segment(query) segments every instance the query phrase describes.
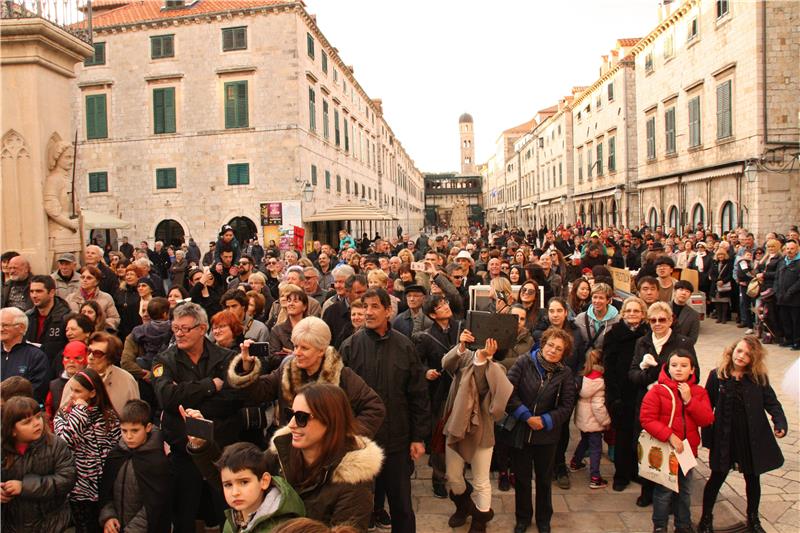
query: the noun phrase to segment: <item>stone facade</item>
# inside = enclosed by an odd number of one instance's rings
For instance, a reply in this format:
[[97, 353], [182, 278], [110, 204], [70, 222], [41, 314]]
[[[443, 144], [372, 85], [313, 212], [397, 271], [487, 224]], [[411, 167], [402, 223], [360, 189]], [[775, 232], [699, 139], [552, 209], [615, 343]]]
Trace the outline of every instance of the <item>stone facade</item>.
[[[131, 20], [121, 17], [119, 8], [95, 18], [95, 43], [105, 43], [105, 64], [80, 67], [75, 91], [73, 112], [79, 125], [80, 144], [78, 162], [82, 203], [133, 223], [126, 233], [133, 239], [154, 238], [162, 221], [176, 221], [181, 234], [204, 242], [215, 239], [220, 226], [237, 218], [260, 232], [260, 203], [301, 200], [303, 219], [328, 206], [350, 202], [369, 203], [392, 213], [398, 220], [367, 225], [354, 222], [304, 223], [307, 238], [332, 239], [337, 229], [347, 223], [355, 231], [379, 230], [383, 234], [393, 234], [396, 224], [413, 233], [421, 227], [423, 215], [423, 178], [384, 119], [380, 99], [370, 99], [301, 3], [263, 3], [231, 10], [223, 1], [218, 12], [194, 12], [195, 7], [209, 10], [208, 2], [176, 11], [174, 16], [155, 20]], [[106, 95], [107, 138], [87, 139], [87, 96]], [[174, 95], [174, 132], [156, 134], [156, 89], [171, 89]], [[152, 40], [172, 35], [173, 56], [153, 59]], [[223, 34], [234, 28], [244, 28], [245, 41], [226, 51]], [[89, 176], [107, 172], [107, 191], [90, 192]], [[162, 188], [157, 181], [157, 169], [174, 169], [174, 188]], [[302, 191], [310, 185], [314, 200], [304, 201]], [[246, 105], [236, 99], [246, 87]]]

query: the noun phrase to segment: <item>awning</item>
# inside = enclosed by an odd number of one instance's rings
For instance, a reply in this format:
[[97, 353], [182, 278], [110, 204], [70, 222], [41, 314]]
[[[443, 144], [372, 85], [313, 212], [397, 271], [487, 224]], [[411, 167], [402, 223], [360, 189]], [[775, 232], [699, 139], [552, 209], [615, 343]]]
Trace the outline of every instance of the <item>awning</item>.
[[728, 176], [741, 175], [743, 174], [743, 165], [736, 165], [693, 173], [684, 174], [683, 181], [685, 183], [706, 180]]
[[304, 218], [305, 222], [341, 221], [348, 220], [356, 221], [361, 220], [372, 220], [385, 221], [400, 220], [397, 216], [375, 206], [364, 204], [347, 203], [340, 204], [318, 211], [313, 215]]
[[112, 215], [84, 209], [81, 209], [81, 214], [84, 220], [83, 223], [85, 229], [121, 229], [130, 227], [132, 223], [118, 218]]
[[674, 184], [679, 182], [679, 177], [674, 177], [672, 178], [663, 179], [646, 182], [639, 182], [637, 186], [639, 190], [644, 189], [658, 188]]

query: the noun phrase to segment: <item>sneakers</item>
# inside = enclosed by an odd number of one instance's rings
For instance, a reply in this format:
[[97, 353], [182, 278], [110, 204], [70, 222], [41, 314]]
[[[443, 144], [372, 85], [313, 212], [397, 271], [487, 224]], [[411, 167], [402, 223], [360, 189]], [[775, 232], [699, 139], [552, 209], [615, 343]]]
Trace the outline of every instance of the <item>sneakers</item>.
[[575, 472], [580, 470], [586, 467], [586, 466], [585, 462], [581, 461], [579, 462], [574, 458], [570, 461], [569, 465], [569, 469], [570, 471]]
[[369, 531], [374, 531], [378, 529], [386, 530], [391, 529], [391, 519], [388, 513], [383, 509], [373, 511], [369, 524]]
[[555, 479], [558, 486], [562, 489], [566, 490], [570, 489], [571, 485], [569, 474], [565, 469], [556, 473]]
[[751, 328], [749, 328], [745, 330], [744, 334], [746, 335], [750, 335], [754, 334], [754, 330]]
[[592, 489], [600, 489], [608, 487], [608, 481], [599, 476], [595, 477], [593, 476], [590, 481], [589, 488]]

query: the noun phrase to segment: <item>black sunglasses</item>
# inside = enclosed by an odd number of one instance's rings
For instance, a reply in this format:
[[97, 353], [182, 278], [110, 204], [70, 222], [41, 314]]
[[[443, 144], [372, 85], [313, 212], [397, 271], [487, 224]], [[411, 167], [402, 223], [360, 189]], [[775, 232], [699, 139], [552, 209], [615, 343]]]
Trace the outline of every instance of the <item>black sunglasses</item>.
[[288, 408], [288, 415], [287, 424], [293, 417], [298, 428], [305, 428], [312, 417], [314, 416], [310, 413], [302, 411], [294, 411]]

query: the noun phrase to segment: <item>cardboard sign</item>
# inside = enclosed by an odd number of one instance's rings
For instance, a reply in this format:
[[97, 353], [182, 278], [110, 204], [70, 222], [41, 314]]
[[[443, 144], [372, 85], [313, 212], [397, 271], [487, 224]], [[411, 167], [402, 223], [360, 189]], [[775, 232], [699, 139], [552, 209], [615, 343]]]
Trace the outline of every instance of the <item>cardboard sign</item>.
[[633, 293], [634, 289], [632, 283], [631, 273], [626, 269], [622, 269], [608, 266], [608, 269], [612, 275], [614, 288], [616, 290], [623, 291], [627, 293]]

